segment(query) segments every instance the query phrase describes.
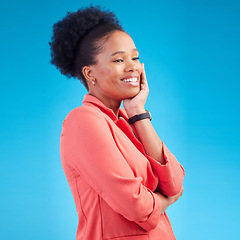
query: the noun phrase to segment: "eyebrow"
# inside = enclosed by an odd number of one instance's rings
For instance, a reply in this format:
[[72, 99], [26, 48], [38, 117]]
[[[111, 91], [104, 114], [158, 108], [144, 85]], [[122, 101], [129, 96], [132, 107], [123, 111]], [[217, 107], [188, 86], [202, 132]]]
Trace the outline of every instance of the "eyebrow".
[[[113, 52], [115, 53], [111, 54], [111, 57], [117, 55], [118, 54], [122, 54], [126, 52], [124, 51], [116, 51], [118, 52]], [[134, 51], [138, 52], [139, 51], [135, 48], [133, 48], [132, 51]]]

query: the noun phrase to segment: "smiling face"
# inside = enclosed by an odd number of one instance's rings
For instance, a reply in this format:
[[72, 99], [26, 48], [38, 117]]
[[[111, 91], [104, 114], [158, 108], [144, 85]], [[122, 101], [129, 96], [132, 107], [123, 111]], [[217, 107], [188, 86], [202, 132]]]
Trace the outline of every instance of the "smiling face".
[[[135, 96], [139, 93], [140, 89], [140, 81], [142, 70], [142, 66], [138, 58], [139, 54], [133, 41], [131, 37], [127, 33], [120, 31], [114, 31], [102, 45], [103, 49], [96, 57], [97, 62], [95, 65], [89, 66], [83, 68], [83, 72], [88, 82], [89, 90], [89, 94], [96, 96], [100, 100], [108, 107], [113, 108], [112, 106], [120, 105], [121, 101], [124, 99], [131, 98]], [[95, 82], [95, 86], [92, 82], [93, 79]]]

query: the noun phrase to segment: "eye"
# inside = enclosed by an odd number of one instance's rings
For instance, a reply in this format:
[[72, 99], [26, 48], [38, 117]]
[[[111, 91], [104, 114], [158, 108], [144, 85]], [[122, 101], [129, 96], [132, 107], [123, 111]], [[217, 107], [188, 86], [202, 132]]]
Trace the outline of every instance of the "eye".
[[134, 57], [133, 60], [139, 60], [139, 57]]
[[123, 62], [123, 59], [118, 59], [113, 61], [114, 62], [118, 62], [119, 63]]

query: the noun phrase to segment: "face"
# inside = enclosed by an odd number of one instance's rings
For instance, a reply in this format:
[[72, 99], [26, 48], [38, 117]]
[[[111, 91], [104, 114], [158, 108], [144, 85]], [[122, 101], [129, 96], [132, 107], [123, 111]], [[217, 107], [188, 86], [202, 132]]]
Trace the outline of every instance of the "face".
[[97, 63], [89, 68], [88, 76], [96, 81], [94, 86], [91, 81], [88, 82], [89, 88], [89, 93], [95, 96], [102, 101], [105, 105], [109, 107], [109, 105], [121, 102], [124, 99], [131, 98], [135, 96], [139, 93], [140, 89], [140, 79], [142, 71], [142, 66], [138, 58], [139, 54], [134, 43], [132, 39], [129, 35], [124, 32], [116, 31], [110, 35], [110, 36], [103, 44], [103, 50], [96, 57]]

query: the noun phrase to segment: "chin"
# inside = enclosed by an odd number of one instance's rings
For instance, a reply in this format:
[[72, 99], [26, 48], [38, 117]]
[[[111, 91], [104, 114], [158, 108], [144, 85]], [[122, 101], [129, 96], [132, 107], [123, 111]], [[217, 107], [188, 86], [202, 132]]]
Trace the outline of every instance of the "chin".
[[139, 90], [131, 91], [132, 92], [128, 94], [125, 98], [126, 99], [130, 98], [134, 98], [135, 96], [139, 94], [140, 90], [141, 89], [137, 89]]

